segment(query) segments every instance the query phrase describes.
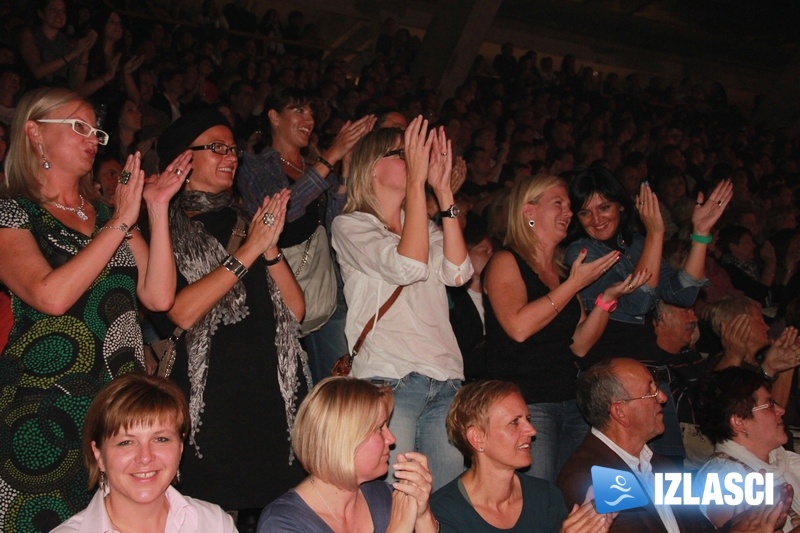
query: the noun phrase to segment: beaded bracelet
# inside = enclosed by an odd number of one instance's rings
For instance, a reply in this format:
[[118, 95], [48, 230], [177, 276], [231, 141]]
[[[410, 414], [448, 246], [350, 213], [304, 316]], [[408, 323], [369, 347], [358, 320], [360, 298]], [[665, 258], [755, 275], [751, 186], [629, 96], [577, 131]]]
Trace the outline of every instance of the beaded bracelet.
[[224, 267], [232, 273], [237, 276], [237, 278], [241, 279], [247, 274], [248, 270], [238, 259], [230, 255], [223, 261], [222, 266]]

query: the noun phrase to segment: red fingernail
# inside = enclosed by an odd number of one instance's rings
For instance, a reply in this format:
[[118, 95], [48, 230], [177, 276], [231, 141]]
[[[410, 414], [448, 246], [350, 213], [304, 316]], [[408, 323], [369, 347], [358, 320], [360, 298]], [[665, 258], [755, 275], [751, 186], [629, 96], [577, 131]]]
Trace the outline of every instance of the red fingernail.
[[581, 253], [586, 253], [587, 249], [586, 251], [586, 248], [582, 248], [581, 251]]

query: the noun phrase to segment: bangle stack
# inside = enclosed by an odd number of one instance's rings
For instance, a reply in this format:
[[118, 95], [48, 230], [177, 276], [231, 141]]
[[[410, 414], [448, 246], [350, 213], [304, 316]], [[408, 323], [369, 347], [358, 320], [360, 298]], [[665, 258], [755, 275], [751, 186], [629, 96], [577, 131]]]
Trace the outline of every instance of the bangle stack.
[[222, 266], [238, 277], [238, 279], [241, 279], [247, 274], [248, 270], [238, 259], [230, 255], [229, 254], [222, 264]]

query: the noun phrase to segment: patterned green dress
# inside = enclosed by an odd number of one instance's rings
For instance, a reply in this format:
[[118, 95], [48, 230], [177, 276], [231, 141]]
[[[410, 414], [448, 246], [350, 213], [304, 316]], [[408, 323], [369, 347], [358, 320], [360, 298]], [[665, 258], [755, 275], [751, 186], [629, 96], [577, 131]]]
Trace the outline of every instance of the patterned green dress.
[[[14, 323], [7, 346], [0, 357], [0, 531], [11, 533], [49, 530], [87, 505], [91, 496], [87, 490], [87, 476], [81, 452], [82, 425], [89, 405], [101, 386], [117, 375], [143, 369], [142, 337], [137, 318], [136, 282], [137, 268], [127, 241], [123, 241], [108, 265], [80, 299], [62, 317], [43, 314], [12, 295]], [[91, 238], [65, 226], [38, 204], [21, 198], [0, 200], [0, 228], [26, 229], [32, 233], [44, 257], [54, 268], [63, 264], [91, 242]], [[110, 218], [110, 209], [99, 202], [94, 204], [96, 212], [95, 234]]]

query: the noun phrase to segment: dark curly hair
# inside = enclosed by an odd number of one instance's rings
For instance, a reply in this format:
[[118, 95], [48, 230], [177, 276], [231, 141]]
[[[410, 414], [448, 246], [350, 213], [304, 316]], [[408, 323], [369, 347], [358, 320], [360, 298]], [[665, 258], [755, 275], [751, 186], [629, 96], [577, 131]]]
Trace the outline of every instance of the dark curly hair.
[[730, 422], [731, 416], [735, 415], [745, 419], [754, 417], [751, 410], [756, 404], [755, 393], [762, 386], [769, 387], [758, 373], [739, 367], [729, 367], [720, 371], [712, 373], [700, 379], [696, 384], [692, 395], [693, 399], [693, 410], [700, 430], [715, 444], [732, 439], [734, 435]]

